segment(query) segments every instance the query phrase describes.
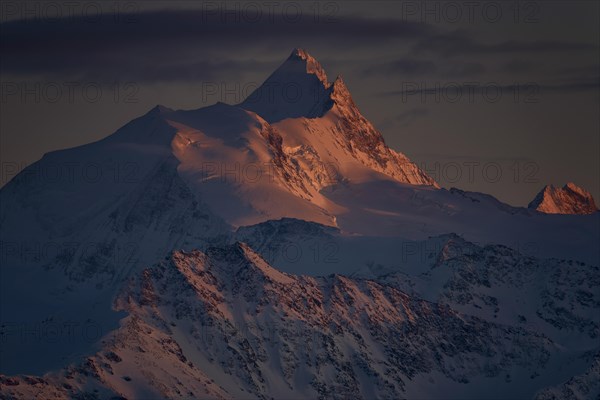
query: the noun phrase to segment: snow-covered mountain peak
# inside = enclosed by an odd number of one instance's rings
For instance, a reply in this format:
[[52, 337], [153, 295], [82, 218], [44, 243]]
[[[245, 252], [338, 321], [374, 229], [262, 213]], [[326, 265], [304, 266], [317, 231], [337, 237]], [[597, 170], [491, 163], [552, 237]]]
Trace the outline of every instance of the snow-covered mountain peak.
[[339, 95], [350, 95], [350, 94], [345, 84], [341, 75], [338, 75], [334, 81], [332, 85], [333, 86], [332, 90], [332, 94], [336, 93]]
[[252, 93], [239, 105], [243, 108], [255, 112], [271, 123], [285, 119], [302, 117], [311, 118], [320, 117], [331, 108], [330, 91], [332, 84], [328, 82], [325, 71], [316, 59], [303, 50], [295, 49], [287, 59], [269, 76], [265, 82]]
[[[545, 392], [535, 400], [549, 399], [560, 390], [577, 390], [581, 398], [597, 398], [600, 391], [599, 315], [598, 223], [600, 215], [558, 217], [510, 206], [482, 193], [440, 189], [433, 179], [401, 153], [389, 148], [380, 132], [361, 114], [341, 76], [329, 83], [319, 62], [298, 48], [247, 101], [236, 106], [220, 102], [197, 110], [172, 110], [160, 105], [96, 143], [49, 153], [0, 189], [0, 246], [2, 257], [0, 290], [0, 398], [166, 398], [447, 398], [450, 392], [469, 398], [490, 398], [489, 387], [495, 387], [492, 397], [532, 399], [540, 388]], [[597, 209], [589, 193], [570, 182], [562, 188], [545, 187], [535, 207], [542, 212], [591, 213]], [[59, 166], [69, 167], [55, 179], [39, 178]], [[81, 166], [101, 167], [99, 176], [89, 175], [95, 171]], [[24, 373], [41, 376], [5, 376]]]
[[589, 195], [589, 192], [578, 186], [572, 182], [568, 182], [563, 188], [563, 189], [567, 189], [571, 191], [579, 194], [583, 196], [588, 195]]
[[339, 104], [342, 103], [353, 102], [350, 92], [345, 83], [341, 75], [338, 75], [332, 84], [330, 98], [335, 102]]
[[[303, 49], [299, 48], [295, 48], [292, 52], [290, 56], [287, 61], [299, 62], [305, 65], [306, 74], [307, 73], [316, 75], [319, 80], [323, 83], [325, 87], [329, 87], [328, 79], [324, 69], [318, 61], [307, 52]], [[286, 66], [285, 62], [282, 66]]]
[[309, 59], [309, 58], [314, 60], [314, 59], [305, 49], [301, 48], [294, 48], [292, 51], [291, 55], [290, 53], [290, 58], [295, 57], [297, 57], [305, 60]]
[[164, 106], [160, 104], [158, 104], [153, 108], [152, 108], [150, 112], [157, 114], [167, 114], [173, 112], [174, 110], [168, 107]]
[[561, 188], [551, 185], [547, 185], [539, 192], [531, 203], [529, 203], [528, 208], [550, 214], [591, 214], [599, 210], [598, 209], [591, 194], [584, 189], [571, 182], [569, 182]]
[[278, 122], [284, 119], [301, 117], [310, 118], [317, 118], [323, 116], [336, 105], [342, 109], [347, 109], [342, 114], [347, 115], [351, 109], [353, 114], [358, 113], [349, 91], [340, 75], [333, 82], [329, 82], [325, 71], [319, 62], [303, 49], [296, 48], [287, 59], [273, 74], [239, 106], [248, 110], [254, 111], [270, 123]]

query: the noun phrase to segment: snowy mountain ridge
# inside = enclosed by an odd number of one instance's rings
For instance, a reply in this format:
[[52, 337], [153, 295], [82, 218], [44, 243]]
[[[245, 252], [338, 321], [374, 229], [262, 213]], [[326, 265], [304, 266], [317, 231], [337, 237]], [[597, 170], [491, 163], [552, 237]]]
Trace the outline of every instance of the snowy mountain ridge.
[[[597, 368], [585, 373], [585, 366], [593, 352], [565, 350], [565, 343], [551, 336], [570, 326], [555, 325], [552, 318], [564, 318], [560, 308], [551, 308], [538, 316], [527, 307], [537, 305], [525, 296], [518, 317], [477, 315], [476, 309], [456, 309], [469, 302], [464, 296], [477, 295], [478, 291], [457, 282], [444, 285], [444, 297], [438, 302], [425, 301], [398, 288], [403, 282], [389, 277], [382, 281], [337, 275], [314, 277], [291, 275], [277, 271], [248, 246], [239, 242], [226, 247], [210, 248], [206, 251], [174, 252], [170, 258], [145, 269], [131, 278], [115, 300], [115, 308], [128, 313], [118, 330], [103, 338], [101, 350], [81, 363], [42, 377], [1, 378], [9, 395], [44, 398], [50, 394], [56, 398], [87, 396], [138, 398], [283, 398], [293, 397], [320, 398], [411, 398], [416, 396], [430, 398], [448, 398], [448, 390], [460, 391], [462, 398], [480, 398], [489, 394], [489, 385], [495, 385], [495, 396], [552, 398], [553, 389], [547, 387], [570, 376], [560, 365], [567, 365], [588, 375], [582, 394], [587, 398], [599, 393]], [[471, 262], [442, 251], [434, 268], [460, 268], [464, 271], [458, 276], [477, 286], [494, 288], [500, 283], [494, 278], [486, 281], [469, 273]], [[582, 327], [592, 323], [594, 329], [581, 331], [591, 348], [599, 332], [597, 315], [581, 318]], [[501, 249], [482, 249], [464, 242], [473, 254], [484, 251], [497, 257], [519, 256]], [[512, 308], [507, 298], [487, 300], [504, 314]], [[597, 294], [585, 299], [577, 295], [592, 311], [600, 300]], [[575, 299], [576, 292], [566, 285], [566, 298]], [[549, 323], [540, 328], [536, 318], [545, 318]], [[580, 268], [581, 273], [597, 277], [597, 273]], [[489, 265], [481, 264], [488, 273], [497, 275]], [[541, 260], [529, 259], [533, 266]]]
[[[173, 110], [159, 105], [99, 142], [47, 154], [0, 190], [1, 253], [0, 284], [0, 398], [174, 399], [191, 398], [447, 398], [449, 393], [472, 399], [498, 397], [584, 399], [598, 397], [600, 316], [598, 243], [600, 212], [587, 215], [551, 214], [505, 204], [486, 194], [442, 188], [404, 155], [388, 147], [380, 134], [360, 112], [340, 76], [330, 83], [321, 65], [305, 51], [298, 49], [244, 102], [235, 106], [222, 103], [194, 110]], [[36, 178], [35, 171], [81, 163], [127, 167], [119, 174], [107, 173], [94, 180], [63, 174], [52, 180]], [[63, 329], [46, 341], [49, 327], [98, 327], [101, 334], [92, 338]], [[567, 186], [570, 194], [586, 197], [584, 190]]]
[[545, 186], [536, 196], [533, 201], [529, 203], [528, 208], [550, 214], [591, 214], [598, 211], [598, 209], [591, 194], [584, 189], [571, 182], [569, 182], [561, 188], [550, 185]]

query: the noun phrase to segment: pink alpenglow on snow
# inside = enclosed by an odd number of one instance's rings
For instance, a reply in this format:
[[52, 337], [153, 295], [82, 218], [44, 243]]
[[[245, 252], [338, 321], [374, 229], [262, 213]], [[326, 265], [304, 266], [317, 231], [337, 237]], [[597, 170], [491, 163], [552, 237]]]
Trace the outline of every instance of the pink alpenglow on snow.
[[545, 186], [528, 206], [530, 208], [548, 214], [591, 214], [597, 212], [598, 209], [591, 194], [584, 189], [570, 182], [561, 188], [550, 185]]

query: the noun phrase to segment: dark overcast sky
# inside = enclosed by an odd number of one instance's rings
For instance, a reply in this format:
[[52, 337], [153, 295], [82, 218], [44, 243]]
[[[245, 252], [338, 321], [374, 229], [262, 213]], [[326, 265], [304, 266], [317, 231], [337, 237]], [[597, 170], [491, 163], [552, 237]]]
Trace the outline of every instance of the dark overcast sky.
[[600, 54], [600, 9], [597, 1], [502, 2], [388, 1], [301, 2], [83, 1], [32, 2], [2, 1], [0, 11], [0, 78], [2, 82], [0, 105], [0, 156], [2, 160], [2, 184], [11, 177], [14, 166], [22, 167], [40, 158], [45, 152], [74, 146], [100, 139], [159, 103], [172, 108], [196, 108], [218, 102], [237, 103], [262, 81], [297, 47], [304, 48], [322, 63], [331, 80], [341, 74], [359, 107], [382, 133], [390, 146], [408, 155], [444, 186], [487, 192], [513, 205], [526, 205], [546, 182], [561, 186], [571, 180], [589, 190], [600, 201], [600, 103], [599, 86]]

